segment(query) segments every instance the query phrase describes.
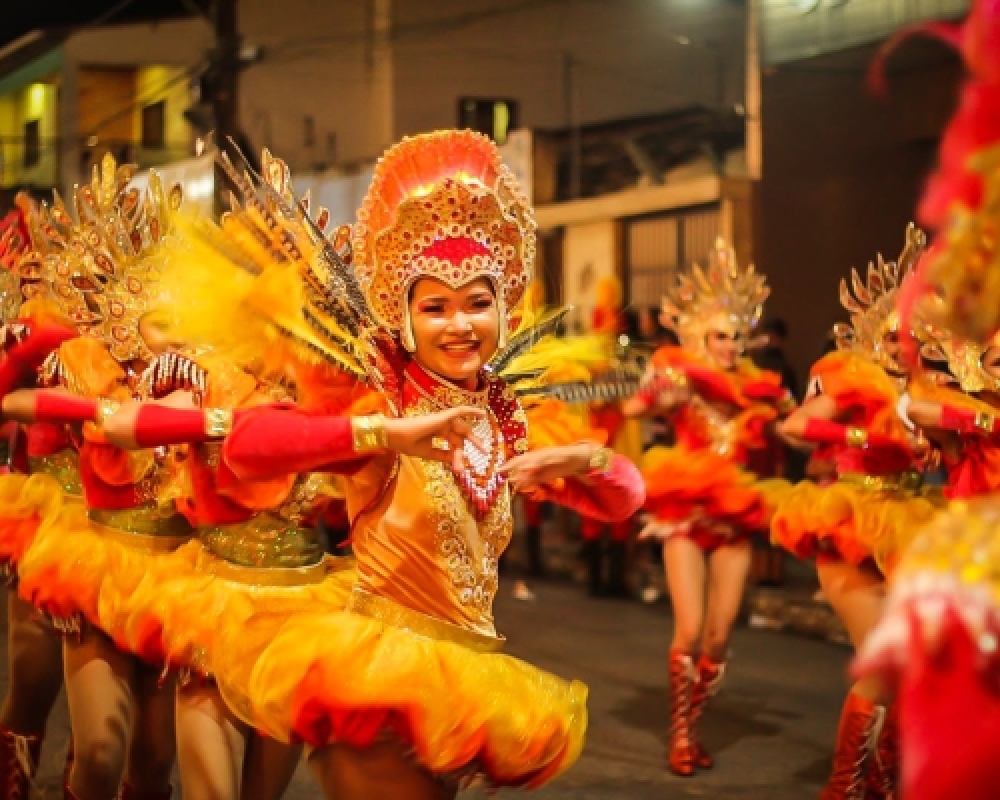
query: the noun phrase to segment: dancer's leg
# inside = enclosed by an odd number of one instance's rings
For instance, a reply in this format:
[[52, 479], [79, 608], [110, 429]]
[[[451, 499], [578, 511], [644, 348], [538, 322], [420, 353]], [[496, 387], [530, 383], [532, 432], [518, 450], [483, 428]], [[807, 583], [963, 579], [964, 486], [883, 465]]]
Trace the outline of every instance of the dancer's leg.
[[109, 638], [94, 629], [87, 629], [79, 641], [67, 639], [64, 644], [65, 675], [75, 754], [75, 758], [70, 777], [70, 787], [79, 800], [113, 800], [118, 793], [125, 768], [126, 754], [133, 717], [132, 712], [136, 689], [133, 658], [117, 650]]
[[740, 611], [751, 558], [749, 541], [716, 548], [709, 557], [707, 609], [701, 647], [701, 653], [713, 662], [724, 663], [733, 626]]
[[301, 745], [288, 745], [266, 736], [255, 733], [249, 737], [243, 768], [243, 786], [240, 800], [280, 800], [291, 781], [300, 759], [303, 749]]
[[176, 756], [177, 746], [175, 728], [175, 687], [173, 678], [164, 680], [159, 670], [149, 666], [136, 663], [137, 687], [137, 711], [130, 744], [126, 780], [134, 799], [170, 797], [170, 776]]
[[309, 760], [327, 800], [382, 800], [386, 798], [405, 798], [409, 800], [453, 800], [458, 791], [446, 787], [426, 772], [416, 767], [405, 756], [401, 745], [394, 742], [381, 742], [363, 749], [357, 749], [342, 745], [333, 745], [314, 752]]
[[674, 634], [671, 649], [690, 655], [696, 655], [705, 617], [706, 575], [705, 555], [699, 546], [691, 539], [681, 536], [667, 538], [663, 546], [663, 552], [667, 583], [674, 614]]
[[236, 800], [240, 792], [240, 775], [246, 742], [245, 727], [236, 721], [229, 711], [216, 688], [209, 686], [190, 686], [179, 690], [176, 699], [176, 716], [178, 751], [183, 797], [187, 800]]
[[9, 682], [7, 695], [0, 716], [0, 726], [22, 735], [42, 735], [48, 718], [63, 683], [62, 638], [45, 624], [33, 607], [14, 592], [8, 592], [8, 668]]

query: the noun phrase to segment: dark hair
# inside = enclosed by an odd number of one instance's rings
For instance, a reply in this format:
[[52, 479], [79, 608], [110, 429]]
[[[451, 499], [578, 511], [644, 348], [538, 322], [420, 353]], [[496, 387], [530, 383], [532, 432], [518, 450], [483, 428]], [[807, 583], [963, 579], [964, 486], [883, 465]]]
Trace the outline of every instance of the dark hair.
[[771, 333], [783, 339], [787, 339], [788, 335], [788, 328], [787, 324], [783, 318], [774, 318], [764, 322], [760, 330], [765, 333]]

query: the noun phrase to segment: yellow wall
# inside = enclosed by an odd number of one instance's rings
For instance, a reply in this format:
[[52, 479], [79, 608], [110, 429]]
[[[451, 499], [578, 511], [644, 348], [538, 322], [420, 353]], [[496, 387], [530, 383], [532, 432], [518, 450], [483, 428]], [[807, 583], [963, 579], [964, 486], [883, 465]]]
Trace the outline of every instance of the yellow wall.
[[[33, 83], [0, 97], [0, 182], [2, 186], [29, 184], [41, 187], [52, 186], [56, 184], [58, 159], [57, 88], [54, 81]], [[39, 120], [40, 160], [34, 167], [23, 167], [24, 153], [23, 139], [25, 124], [32, 120]]]
[[137, 140], [141, 133], [141, 112], [143, 107], [161, 100], [165, 100], [165, 152], [160, 154], [154, 153], [142, 154], [151, 164], [172, 162], [191, 155], [192, 130], [182, 114], [191, 104], [191, 94], [185, 69], [161, 66], [139, 67], [137, 77]]
[[[128, 158], [143, 168], [157, 166], [186, 158], [191, 155], [191, 129], [182, 114], [190, 104], [189, 82], [184, 69], [159, 66], [137, 67], [105, 67], [85, 66], [80, 69], [79, 126], [84, 147], [90, 149], [92, 163], [96, 163], [110, 145], [128, 145]], [[141, 148], [141, 124], [143, 107], [165, 100], [165, 148], [146, 151]], [[88, 140], [95, 141], [95, 145], [87, 145]]]

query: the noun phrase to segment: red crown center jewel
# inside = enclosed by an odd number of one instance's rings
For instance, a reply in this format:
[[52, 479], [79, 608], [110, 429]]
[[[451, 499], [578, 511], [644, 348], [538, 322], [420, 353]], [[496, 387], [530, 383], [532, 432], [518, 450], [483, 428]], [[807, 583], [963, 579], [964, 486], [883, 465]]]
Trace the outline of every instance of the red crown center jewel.
[[458, 266], [468, 259], [480, 256], [490, 256], [490, 249], [474, 239], [467, 237], [454, 237], [438, 240], [422, 251], [421, 255], [425, 257], [432, 257], [449, 263], [454, 266]]

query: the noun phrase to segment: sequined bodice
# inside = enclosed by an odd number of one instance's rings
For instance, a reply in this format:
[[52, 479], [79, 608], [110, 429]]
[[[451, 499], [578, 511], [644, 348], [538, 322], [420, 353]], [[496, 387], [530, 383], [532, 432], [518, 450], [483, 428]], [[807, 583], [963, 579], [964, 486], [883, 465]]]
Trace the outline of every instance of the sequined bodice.
[[[402, 456], [395, 465], [391, 457], [379, 458], [351, 479], [348, 500], [352, 519], [368, 504], [372, 507], [358, 518], [353, 533], [353, 545], [358, 564], [359, 586], [369, 592], [394, 600], [404, 606], [458, 626], [494, 636], [492, 605], [497, 589], [497, 561], [510, 540], [512, 529], [510, 494], [505, 483], [487, 513], [479, 519], [449, 469], [443, 463]], [[379, 498], [379, 485], [394, 472], [395, 476]]]

